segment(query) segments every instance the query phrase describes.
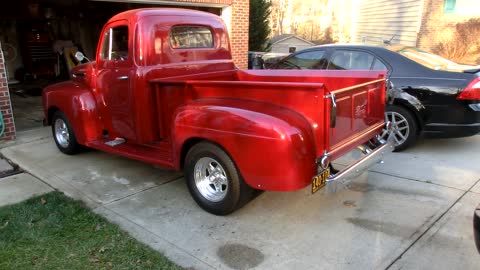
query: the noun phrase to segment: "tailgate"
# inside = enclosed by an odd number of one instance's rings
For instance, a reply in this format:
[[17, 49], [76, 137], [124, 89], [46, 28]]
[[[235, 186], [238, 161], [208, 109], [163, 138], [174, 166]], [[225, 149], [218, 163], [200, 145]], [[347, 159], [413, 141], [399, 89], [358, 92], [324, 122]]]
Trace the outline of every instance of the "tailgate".
[[330, 130], [327, 139], [328, 150], [333, 160], [349, 151], [353, 150], [357, 146], [368, 141], [376, 135], [380, 133], [384, 125], [384, 114], [386, 98], [385, 95], [385, 79], [381, 78], [353, 86], [335, 90], [325, 96], [325, 107], [331, 109], [327, 111], [325, 123], [330, 123]]

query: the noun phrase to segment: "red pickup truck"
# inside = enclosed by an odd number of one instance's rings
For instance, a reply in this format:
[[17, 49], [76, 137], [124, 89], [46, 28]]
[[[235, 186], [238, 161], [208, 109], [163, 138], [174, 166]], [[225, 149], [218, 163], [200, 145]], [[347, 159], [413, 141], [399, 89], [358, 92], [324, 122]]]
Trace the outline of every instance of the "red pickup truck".
[[[328, 190], [356, 176], [381, 159], [382, 154], [392, 150], [392, 142], [374, 138], [385, 128], [384, 111], [386, 101], [384, 73], [372, 71], [318, 71], [238, 70], [232, 60], [227, 30], [221, 19], [215, 15], [193, 10], [157, 8], [126, 11], [111, 18], [102, 30], [96, 54], [96, 61], [74, 67], [72, 80], [47, 87], [42, 94], [46, 124], [52, 125], [53, 137], [60, 151], [70, 155], [76, 153], [84, 146], [177, 170], [184, 170], [187, 185], [192, 196], [199, 205], [208, 212], [219, 215], [229, 214], [253, 198], [255, 190], [292, 191], [311, 185], [312, 193], [326, 186]], [[339, 172], [333, 171], [330, 162], [359, 146], [366, 155]]]

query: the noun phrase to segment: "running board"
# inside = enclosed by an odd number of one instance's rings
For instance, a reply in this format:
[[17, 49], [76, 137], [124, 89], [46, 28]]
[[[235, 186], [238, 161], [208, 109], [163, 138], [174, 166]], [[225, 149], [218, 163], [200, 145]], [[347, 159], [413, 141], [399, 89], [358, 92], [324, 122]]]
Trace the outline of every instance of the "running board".
[[105, 142], [105, 144], [112, 147], [125, 143], [126, 140], [123, 138], [118, 137], [113, 140]]

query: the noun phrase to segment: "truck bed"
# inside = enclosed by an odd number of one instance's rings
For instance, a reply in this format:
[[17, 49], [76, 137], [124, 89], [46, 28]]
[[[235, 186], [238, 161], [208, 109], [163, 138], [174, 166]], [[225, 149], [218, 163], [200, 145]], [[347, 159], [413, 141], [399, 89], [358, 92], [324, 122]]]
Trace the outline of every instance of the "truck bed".
[[[333, 160], [380, 133], [384, 125], [385, 87], [384, 72], [364, 71], [327, 71], [235, 70], [230, 71], [172, 78], [158, 79], [151, 80], [156, 90], [154, 94], [158, 110], [163, 110], [157, 115], [162, 115], [159, 126], [164, 127], [170, 126], [171, 116], [167, 113], [173, 108], [193, 100], [205, 98], [221, 98], [250, 100], [257, 102], [271, 103], [300, 113], [309, 123], [315, 139], [317, 158], [327, 151]], [[168, 131], [160, 129], [159, 136], [168, 137]], [[336, 114], [334, 108], [333, 99], [336, 104]], [[173, 99], [180, 104], [172, 103]]]

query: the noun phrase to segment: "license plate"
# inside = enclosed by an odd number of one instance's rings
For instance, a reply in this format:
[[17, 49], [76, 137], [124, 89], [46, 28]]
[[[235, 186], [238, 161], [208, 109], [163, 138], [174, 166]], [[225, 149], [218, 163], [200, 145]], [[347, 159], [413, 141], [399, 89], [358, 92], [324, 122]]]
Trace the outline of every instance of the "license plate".
[[326, 181], [330, 175], [330, 169], [328, 168], [324, 170], [324, 171], [317, 175], [313, 177], [312, 182], [312, 193], [315, 193], [326, 185]]

